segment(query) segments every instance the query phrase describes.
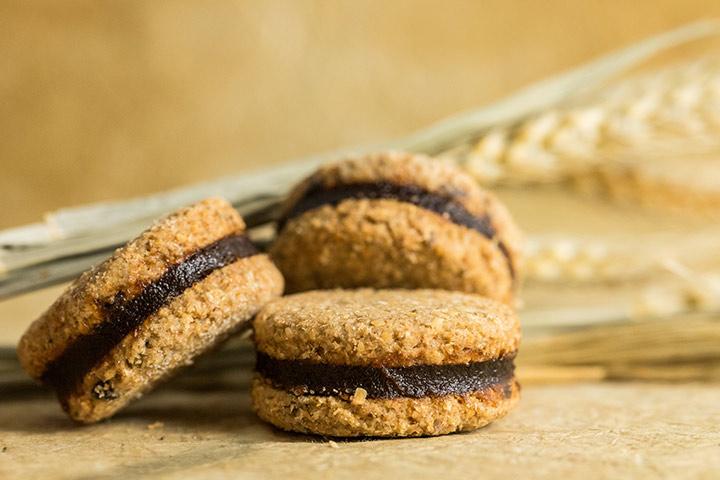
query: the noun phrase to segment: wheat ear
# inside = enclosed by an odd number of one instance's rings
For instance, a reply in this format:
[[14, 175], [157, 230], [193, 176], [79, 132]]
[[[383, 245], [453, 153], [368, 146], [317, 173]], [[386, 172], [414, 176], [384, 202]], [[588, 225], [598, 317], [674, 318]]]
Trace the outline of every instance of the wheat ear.
[[625, 80], [572, 104], [539, 113], [509, 125], [496, 127], [484, 133], [475, 141], [446, 150], [444, 154], [462, 165], [483, 184], [525, 184], [563, 181], [613, 161], [647, 149], [664, 150], [680, 142], [686, 151], [689, 145], [705, 148], [717, 148], [720, 129], [720, 60], [707, 58], [700, 61], [678, 65]]

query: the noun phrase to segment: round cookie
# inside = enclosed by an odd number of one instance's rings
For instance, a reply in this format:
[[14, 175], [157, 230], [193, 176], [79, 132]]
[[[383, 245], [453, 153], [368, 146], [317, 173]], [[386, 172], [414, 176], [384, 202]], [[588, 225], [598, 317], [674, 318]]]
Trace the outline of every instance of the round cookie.
[[196, 356], [211, 348], [248, 323], [251, 318], [266, 302], [282, 294], [283, 278], [267, 255], [260, 254], [244, 234], [245, 225], [241, 217], [224, 199], [211, 198], [179, 211], [157, 222], [138, 237], [116, 251], [112, 257], [81, 275], [42, 316], [30, 326], [20, 341], [17, 354], [25, 370], [33, 377], [54, 388], [64, 409], [76, 421], [90, 423], [110, 416], [179, 367], [190, 364]]
[[317, 291], [295, 294], [271, 302], [262, 309], [253, 322], [258, 359], [251, 392], [254, 409], [261, 418], [284, 430], [340, 437], [369, 436], [394, 437], [436, 435], [479, 428], [506, 414], [519, 399], [519, 386], [515, 379], [513, 362], [520, 340], [519, 322], [512, 309], [501, 303], [475, 295], [437, 290], [378, 290], [362, 289]]
[[480, 188], [473, 179], [453, 165], [423, 156], [393, 152], [348, 159], [322, 167], [296, 187], [289, 196], [278, 224], [278, 236], [270, 250], [271, 256], [285, 276], [287, 292], [296, 292], [315, 289], [368, 287], [379, 288], [435, 288], [481, 294], [507, 303], [511, 303], [520, 267], [521, 234], [503, 205], [491, 194]]

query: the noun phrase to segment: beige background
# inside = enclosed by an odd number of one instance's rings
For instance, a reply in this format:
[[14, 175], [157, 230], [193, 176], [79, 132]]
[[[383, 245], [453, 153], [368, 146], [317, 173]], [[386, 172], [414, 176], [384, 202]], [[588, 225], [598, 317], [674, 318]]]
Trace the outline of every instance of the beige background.
[[0, 228], [37, 220], [43, 211], [73, 204], [137, 195], [337, 147], [397, 136], [449, 114], [481, 105], [534, 80], [647, 36], [698, 18], [720, 14], [720, 2], [710, 0], [584, 1], [288, 1], [132, 2], [9, 0], [0, 3], [0, 165]]

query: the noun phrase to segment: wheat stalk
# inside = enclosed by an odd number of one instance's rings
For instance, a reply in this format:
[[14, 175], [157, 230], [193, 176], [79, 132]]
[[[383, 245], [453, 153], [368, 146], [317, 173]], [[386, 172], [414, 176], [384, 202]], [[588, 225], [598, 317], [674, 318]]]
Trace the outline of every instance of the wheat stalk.
[[655, 151], [676, 148], [685, 153], [689, 147], [706, 149], [719, 147], [717, 138], [720, 131], [720, 62], [712, 57], [692, 63], [678, 65], [626, 80], [571, 105], [538, 113], [508, 126], [494, 128], [483, 134], [475, 141], [448, 149], [443, 155], [457, 161], [484, 184], [517, 184], [558, 182], [613, 162], [612, 158], [623, 158], [633, 153], [651, 148]]

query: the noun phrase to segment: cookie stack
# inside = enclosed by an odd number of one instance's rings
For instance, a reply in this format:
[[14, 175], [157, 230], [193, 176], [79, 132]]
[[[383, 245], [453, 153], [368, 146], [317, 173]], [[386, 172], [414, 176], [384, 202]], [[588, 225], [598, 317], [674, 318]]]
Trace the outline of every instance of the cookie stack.
[[[520, 396], [513, 365], [520, 338], [519, 322], [512, 306], [520, 266], [520, 233], [504, 207], [463, 172], [434, 159], [402, 153], [387, 153], [346, 160], [323, 167], [295, 187], [286, 201], [278, 225], [278, 235], [267, 256], [257, 251], [244, 234], [244, 222], [228, 203], [213, 198], [170, 215], [78, 279], [23, 336], [18, 352], [25, 369], [34, 377], [55, 389], [65, 410], [77, 421], [88, 423], [106, 418], [179, 368], [253, 321], [258, 370], [252, 386], [253, 407], [261, 418], [285, 430], [341, 437], [435, 435], [478, 428], [506, 414]], [[284, 287], [291, 295], [280, 297]]]

